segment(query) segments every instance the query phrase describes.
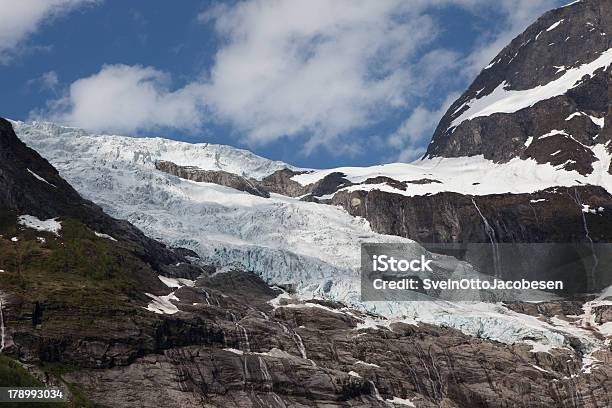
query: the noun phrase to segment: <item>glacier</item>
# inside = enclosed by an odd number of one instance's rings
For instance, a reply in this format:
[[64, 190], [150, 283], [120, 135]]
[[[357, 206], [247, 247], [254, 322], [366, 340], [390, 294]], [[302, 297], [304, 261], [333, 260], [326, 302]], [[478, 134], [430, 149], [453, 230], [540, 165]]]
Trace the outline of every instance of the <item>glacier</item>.
[[[360, 243], [415, 243], [409, 239], [375, 233], [365, 219], [351, 216], [339, 207], [307, 202], [276, 194], [267, 199], [219, 185], [181, 179], [155, 169], [155, 160], [169, 160], [178, 164], [231, 172], [253, 178], [261, 178], [280, 169], [293, 167], [281, 162], [271, 161], [244, 150], [219, 145], [186, 143], [157, 138], [139, 138], [90, 134], [82, 130], [48, 123], [12, 122], [18, 136], [55, 166], [63, 177], [86, 198], [96, 203], [112, 216], [130, 221], [150, 236], [172, 246], [193, 249], [205, 262], [215, 264], [220, 271], [239, 268], [256, 273], [271, 285], [293, 284], [300, 299], [322, 298], [341, 302], [352, 308], [376, 315], [363, 323], [364, 327], [388, 326], [391, 322], [428, 323], [456, 328], [467, 334], [510, 344], [528, 340], [547, 347], [570, 348], [570, 338], [578, 338], [585, 352], [602, 347], [604, 342], [590, 331], [576, 330], [573, 325], [548, 323], [536, 318], [511, 311], [502, 304], [470, 303], [454, 303], [443, 301], [409, 302], [361, 302], [360, 297]], [[159, 298], [152, 312], [171, 312], [165, 298]], [[303, 175], [303, 183], [320, 178], [328, 171], [314, 171]], [[375, 167], [352, 172], [357, 178], [378, 171]], [[395, 174], [411, 165], [397, 164], [390, 167]]]

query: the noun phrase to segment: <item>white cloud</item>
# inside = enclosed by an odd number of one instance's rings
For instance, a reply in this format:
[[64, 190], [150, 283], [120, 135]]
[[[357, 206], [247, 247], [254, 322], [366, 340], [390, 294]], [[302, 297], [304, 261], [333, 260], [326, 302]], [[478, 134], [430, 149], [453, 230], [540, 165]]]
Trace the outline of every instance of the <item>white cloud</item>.
[[35, 32], [41, 24], [52, 19], [68, 12], [79, 6], [96, 2], [96, 0], [0, 0], [0, 63], [8, 63], [15, 52], [17, 47], [21, 46], [27, 37]]
[[420, 13], [423, 7], [398, 0], [369, 1], [335, 0], [315, 0], [307, 2], [254, 0], [242, 3], [233, 8], [219, 7], [201, 17], [206, 21], [214, 19], [217, 30], [227, 43], [217, 54], [205, 95], [206, 99], [217, 118], [230, 122], [239, 128], [251, 144], [264, 144], [282, 137], [308, 134], [307, 151], [320, 145], [332, 143], [338, 135], [368, 124], [380, 118], [377, 114], [383, 109], [403, 106], [407, 103], [406, 92], [415, 81], [411, 74], [410, 59], [418, 48], [427, 45], [435, 36], [435, 28], [431, 17]]
[[46, 90], [55, 91], [59, 85], [59, 80], [58, 76], [56, 72], [52, 70], [44, 73], [38, 77], [34, 78], [26, 82], [26, 86], [38, 85], [41, 90]]
[[55, 90], [59, 83], [58, 74], [54, 71], [49, 71], [44, 73], [43, 73], [40, 78], [41, 85], [46, 89]]
[[[307, 153], [323, 146], [338, 154], [360, 154], [366, 141], [357, 139], [358, 131], [386, 120], [401, 111], [409, 112], [407, 119], [387, 140], [388, 146], [397, 150], [399, 159], [406, 160], [423, 152], [423, 145], [447, 107], [458, 94], [453, 93], [436, 109], [423, 102], [432, 93], [462, 87], [515, 35], [527, 26], [542, 11], [552, 6], [557, 1], [505, 0], [493, 4], [487, 0], [317, 0], [307, 1], [275, 0], [248, 0], [230, 6], [221, 3], [198, 16], [199, 22], [213, 25], [219, 37], [219, 46], [212, 67], [200, 77], [181, 88], [172, 88], [170, 76], [151, 67], [116, 65], [105, 65], [98, 73], [74, 82], [60, 99], [50, 102], [46, 110], [37, 112], [36, 116], [95, 130], [130, 133], [166, 127], [197, 130], [209, 121], [229, 123], [245, 141], [254, 146], [267, 144], [286, 137], [300, 138]], [[435, 11], [451, 4], [481, 15], [500, 18], [496, 31], [484, 34], [485, 39], [467, 56], [431, 46], [444, 29], [435, 20]]]
[[34, 118], [44, 117], [57, 122], [100, 131], [133, 133], [142, 130], [151, 130], [161, 127], [169, 127], [191, 129], [198, 127], [202, 121], [198, 98], [197, 84], [190, 85], [175, 91], [170, 91], [170, 78], [166, 74], [149, 67], [118, 65], [105, 65], [98, 73], [86, 78], [80, 79], [72, 83], [64, 96], [50, 103], [47, 111], [32, 114]]

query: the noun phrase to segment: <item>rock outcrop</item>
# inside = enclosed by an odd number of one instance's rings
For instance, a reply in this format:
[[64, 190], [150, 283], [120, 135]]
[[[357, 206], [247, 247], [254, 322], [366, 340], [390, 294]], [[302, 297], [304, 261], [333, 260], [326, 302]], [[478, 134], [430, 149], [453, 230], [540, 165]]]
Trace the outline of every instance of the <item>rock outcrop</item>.
[[154, 166], [159, 170], [182, 178], [198, 182], [205, 182], [217, 184], [233, 188], [237, 190], [242, 191], [258, 196], [268, 198], [270, 193], [259, 188], [256, 181], [248, 178], [224, 171], [206, 170], [202, 170], [196, 167], [188, 166], [180, 166], [168, 161], [157, 161]]

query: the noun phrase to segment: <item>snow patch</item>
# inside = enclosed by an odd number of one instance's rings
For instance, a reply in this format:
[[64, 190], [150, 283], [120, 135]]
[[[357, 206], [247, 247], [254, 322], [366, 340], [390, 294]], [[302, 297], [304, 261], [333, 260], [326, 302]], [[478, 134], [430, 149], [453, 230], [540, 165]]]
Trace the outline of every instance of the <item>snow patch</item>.
[[162, 275], [158, 275], [158, 277], [162, 283], [163, 283], [170, 288], [179, 288], [185, 286], [194, 287], [195, 285], [195, 281], [187, 279], [181, 278], [176, 278], [166, 277]]
[[562, 19], [552, 24], [548, 29], [547, 27], [546, 31], [549, 32], [553, 30], [557, 27], [562, 23], [564, 22], [564, 19]]
[[550, 349], [551, 351], [554, 347], [553, 345], [538, 342], [529, 340], [530, 341], [526, 341], [526, 343], [531, 345], [532, 347], [530, 351], [532, 353], [538, 353], [538, 352], [551, 354], [550, 353]]
[[18, 217], [18, 224], [39, 231], [43, 231], [52, 233], [58, 236], [61, 229], [61, 223], [54, 218], [45, 220], [41, 220], [36, 217], [29, 215], [22, 215]]
[[392, 404], [408, 406], [409, 407], [416, 408], [416, 406], [413, 402], [408, 399], [405, 399], [394, 396], [393, 399], [388, 399], [385, 401]]
[[28, 168], [27, 167], [27, 171], [34, 177], [40, 181], [41, 181], [55, 188], [57, 188], [55, 185], [49, 182], [45, 179], [34, 172]]
[[107, 234], [102, 233], [94, 231], [95, 236], [99, 237], [100, 238], [108, 239], [112, 241], [117, 241], [116, 239], [111, 236]]
[[171, 315], [176, 313], [180, 310], [170, 300], [178, 301], [179, 299], [174, 295], [174, 291], [168, 295], [164, 296], [159, 296], [153, 295], [149, 293], [144, 293], [153, 300], [144, 308], [157, 314], [169, 314]]
[[224, 351], [227, 351], [238, 355], [242, 355], [245, 353], [241, 350], [240, 350], [233, 348], [223, 348]]
[[355, 364], [358, 364], [367, 366], [376, 368], [380, 368], [380, 366], [376, 364], [370, 363], [365, 362], [361, 360], [357, 360]]
[[605, 117], [599, 118], [590, 115], [586, 115], [591, 119], [592, 122], [598, 126], [598, 127], [603, 128], [605, 124]]
[[532, 363], [532, 367], [541, 372], [548, 373], [549, 373], [549, 371], [544, 369], [541, 367], [537, 365], [533, 364]]

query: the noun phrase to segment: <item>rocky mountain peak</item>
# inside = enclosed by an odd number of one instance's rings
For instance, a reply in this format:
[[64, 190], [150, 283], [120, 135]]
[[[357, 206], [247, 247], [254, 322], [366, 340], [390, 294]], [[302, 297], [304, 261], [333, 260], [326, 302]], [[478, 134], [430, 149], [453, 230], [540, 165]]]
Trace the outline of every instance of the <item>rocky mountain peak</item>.
[[612, 62], [612, 0], [584, 0], [547, 12], [502, 50], [478, 76], [463, 95], [450, 107], [438, 125], [427, 151], [426, 157], [454, 157], [480, 155], [497, 162], [505, 162], [517, 157], [534, 159], [539, 163], [548, 163], [561, 168], [587, 174], [593, 171], [593, 164], [599, 160], [596, 146], [610, 141], [609, 107], [610, 103], [610, 66]]

